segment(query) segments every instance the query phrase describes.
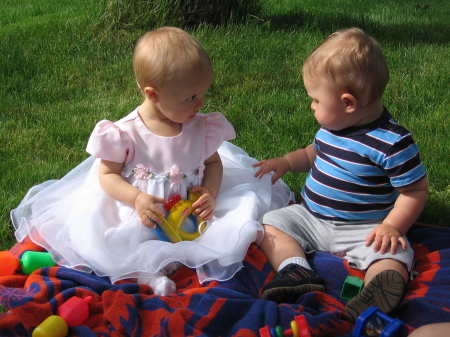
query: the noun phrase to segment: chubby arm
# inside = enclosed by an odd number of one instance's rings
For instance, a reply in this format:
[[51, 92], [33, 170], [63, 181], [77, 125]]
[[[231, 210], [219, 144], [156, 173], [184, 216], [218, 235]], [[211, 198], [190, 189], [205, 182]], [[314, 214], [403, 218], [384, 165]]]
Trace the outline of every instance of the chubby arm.
[[373, 229], [366, 239], [366, 246], [373, 244], [373, 248], [375, 252], [379, 251], [383, 254], [388, 251], [389, 245], [391, 254], [396, 253], [399, 243], [404, 251], [407, 247], [406, 241], [403, 237], [419, 216], [425, 205], [427, 198], [428, 182], [426, 176], [418, 182], [410, 186], [398, 189], [399, 195], [395, 203], [393, 208], [388, 215], [380, 225]]
[[217, 196], [221, 185], [223, 173], [223, 164], [217, 151], [213, 155], [204, 162], [205, 168], [202, 182], [202, 186], [194, 186], [192, 189], [193, 192], [197, 192], [201, 194], [201, 197], [192, 205], [194, 209], [194, 214], [201, 219], [208, 220], [214, 215], [215, 199]]
[[164, 212], [156, 206], [157, 203], [164, 204], [167, 202], [165, 199], [144, 193], [137, 188], [128, 183], [121, 175], [123, 164], [104, 160], [100, 162], [99, 177], [100, 185], [104, 191], [117, 200], [136, 208], [138, 216], [142, 224], [149, 227], [155, 227], [155, 224], [150, 220], [153, 220], [160, 223], [162, 221], [155, 213], [163, 217], [165, 216]]
[[283, 157], [279, 157], [263, 160], [257, 163], [253, 164], [253, 167], [260, 167], [254, 175], [254, 176], [260, 178], [266, 174], [273, 171], [274, 173], [272, 177], [272, 185], [287, 172], [308, 172], [311, 168], [316, 157], [316, 152], [312, 144], [310, 144], [305, 148], [294, 151], [287, 154]]

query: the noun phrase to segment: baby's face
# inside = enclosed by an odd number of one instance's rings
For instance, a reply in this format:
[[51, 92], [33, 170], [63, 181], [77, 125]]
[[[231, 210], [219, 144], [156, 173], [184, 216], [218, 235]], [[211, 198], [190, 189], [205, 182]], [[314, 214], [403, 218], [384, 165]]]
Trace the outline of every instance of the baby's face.
[[334, 131], [338, 131], [351, 126], [352, 122], [349, 115], [346, 112], [346, 102], [341, 99], [342, 93], [335, 90], [324, 80], [318, 79], [304, 79], [304, 83], [308, 96], [312, 99], [311, 108], [314, 112], [315, 117], [320, 125]]
[[173, 79], [165, 86], [158, 90], [159, 106], [160, 112], [166, 116], [167, 118], [176, 123], [187, 123], [191, 121], [194, 116], [198, 113], [203, 106], [205, 101], [205, 96], [207, 91], [211, 85], [213, 80], [213, 74], [208, 74], [196, 72], [190, 72], [181, 77], [177, 77]]

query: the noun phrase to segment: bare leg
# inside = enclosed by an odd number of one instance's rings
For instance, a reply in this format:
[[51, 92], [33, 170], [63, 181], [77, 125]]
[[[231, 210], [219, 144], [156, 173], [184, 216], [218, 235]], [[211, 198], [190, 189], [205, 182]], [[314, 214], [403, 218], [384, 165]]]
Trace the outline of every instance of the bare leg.
[[410, 337], [431, 337], [429, 336], [438, 337], [445, 337], [449, 335], [450, 326], [450, 322], [445, 322], [447, 323], [437, 323], [425, 325], [413, 331], [409, 336]]
[[311, 270], [295, 263], [289, 263], [278, 272], [280, 264], [287, 259], [300, 257], [306, 259], [305, 252], [297, 241], [285, 233], [269, 225], [264, 225], [265, 231], [265, 235], [260, 247], [268, 259], [273, 269], [276, 273], [272, 280], [263, 287], [261, 295], [262, 299], [273, 301], [279, 303], [294, 303], [302, 294], [313, 291], [325, 291], [317, 274]]
[[394, 270], [401, 274], [407, 284], [408, 280], [408, 272], [406, 266], [401, 262], [397, 260], [389, 259], [383, 259], [375, 262], [371, 264], [367, 270], [365, 277], [365, 285], [369, 284], [373, 277], [386, 270]]
[[287, 234], [273, 227], [268, 225], [264, 225], [265, 233], [264, 237], [261, 243], [260, 242], [260, 247], [268, 259], [274, 271], [277, 271], [281, 263], [288, 258], [295, 257], [301, 257], [305, 258], [305, 252], [297, 241], [293, 238]]

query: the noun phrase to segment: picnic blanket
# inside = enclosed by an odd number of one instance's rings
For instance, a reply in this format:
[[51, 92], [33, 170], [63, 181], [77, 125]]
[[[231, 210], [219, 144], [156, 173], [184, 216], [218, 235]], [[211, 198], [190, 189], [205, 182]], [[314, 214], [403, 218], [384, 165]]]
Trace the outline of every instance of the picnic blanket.
[[[9, 313], [0, 315], [0, 336], [31, 336], [33, 329], [51, 315], [57, 313], [57, 307], [73, 296], [83, 297], [92, 296], [89, 306], [89, 317], [80, 326], [70, 327], [68, 336], [90, 337], [95, 336], [259, 336], [259, 329], [267, 325], [272, 328], [279, 326], [286, 330], [297, 314], [305, 317], [311, 336], [350, 336], [354, 326], [343, 319], [344, 307], [347, 301], [340, 296], [344, 280], [349, 275], [363, 277], [362, 273], [350, 268], [342, 257], [319, 251], [309, 256], [309, 261], [324, 282], [326, 292], [313, 292], [300, 296], [295, 304], [279, 304], [259, 299], [259, 293], [262, 287], [273, 275], [270, 265], [261, 250], [254, 243], [250, 248], [244, 262], [244, 267], [231, 279], [225, 282], [212, 281], [199, 284], [196, 272], [185, 267], [179, 268], [170, 278], [176, 282], [178, 290], [176, 294], [165, 297], [154, 295], [150, 286], [124, 282], [111, 284], [108, 279], [62, 267], [41, 268], [30, 275], [24, 275], [19, 271], [13, 275], [0, 277], [0, 304], [9, 309]], [[418, 273], [414, 280], [409, 282], [404, 300], [396, 312], [391, 315], [405, 323], [409, 331], [425, 324], [437, 322], [450, 322], [450, 229], [416, 224], [407, 234], [416, 254], [414, 271]], [[27, 250], [41, 251], [40, 247], [28, 240], [15, 245], [10, 251], [18, 257]]]

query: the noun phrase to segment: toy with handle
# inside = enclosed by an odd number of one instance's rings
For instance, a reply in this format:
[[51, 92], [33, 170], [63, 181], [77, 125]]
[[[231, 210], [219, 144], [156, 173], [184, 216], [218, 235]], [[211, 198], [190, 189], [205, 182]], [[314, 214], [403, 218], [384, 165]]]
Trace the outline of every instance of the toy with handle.
[[[181, 200], [181, 196], [177, 195], [169, 200], [164, 206], [164, 208], [168, 213], [167, 217], [159, 217], [164, 221], [160, 224], [155, 222], [157, 235], [161, 240], [176, 243], [185, 240], [193, 240], [200, 236], [202, 229], [206, 223], [199, 220], [192, 214], [193, 210], [192, 204], [200, 197], [200, 194], [195, 192], [189, 192], [187, 200]], [[194, 228], [194, 230], [190, 232], [181, 229], [190, 221]]]

